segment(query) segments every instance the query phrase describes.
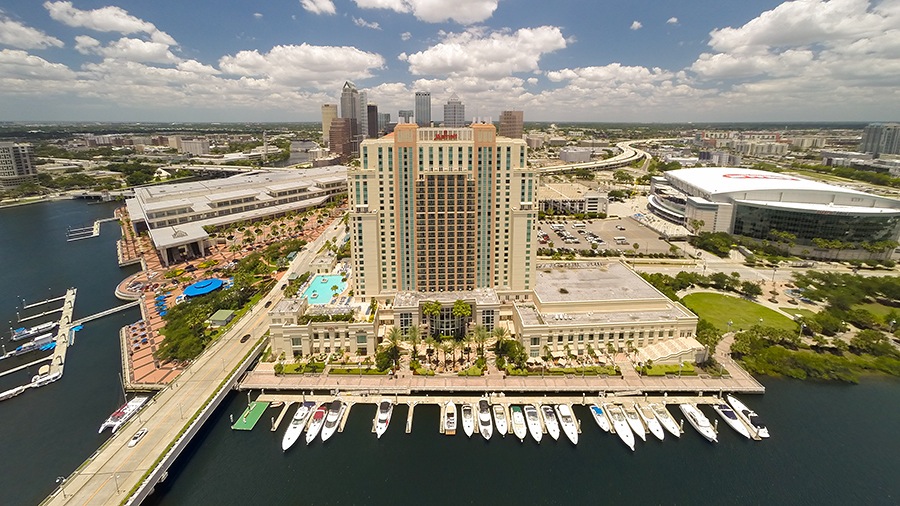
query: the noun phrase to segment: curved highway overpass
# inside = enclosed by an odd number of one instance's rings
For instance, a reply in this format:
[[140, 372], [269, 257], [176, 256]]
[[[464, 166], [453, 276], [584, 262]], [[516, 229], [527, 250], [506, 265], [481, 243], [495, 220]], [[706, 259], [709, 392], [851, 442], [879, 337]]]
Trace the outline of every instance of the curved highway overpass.
[[564, 173], [570, 171], [580, 169], [610, 169], [624, 167], [629, 165], [635, 161], [651, 157], [648, 153], [632, 146], [632, 144], [678, 140], [673, 138], [667, 138], [665, 139], [644, 139], [624, 141], [615, 144], [621, 153], [609, 159], [562, 165], [553, 166], [536, 169], [537, 174]]

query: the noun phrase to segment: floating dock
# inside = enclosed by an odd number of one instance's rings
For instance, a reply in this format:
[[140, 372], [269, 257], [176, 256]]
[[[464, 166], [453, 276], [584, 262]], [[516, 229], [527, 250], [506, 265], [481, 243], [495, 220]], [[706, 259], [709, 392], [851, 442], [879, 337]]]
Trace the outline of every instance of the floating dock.
[[258, 422], [268, 407], [270, 403], [265, 401], [253, 401], [249, 405], [238, 419], [232, 426], [232, 430], [252, 430]]

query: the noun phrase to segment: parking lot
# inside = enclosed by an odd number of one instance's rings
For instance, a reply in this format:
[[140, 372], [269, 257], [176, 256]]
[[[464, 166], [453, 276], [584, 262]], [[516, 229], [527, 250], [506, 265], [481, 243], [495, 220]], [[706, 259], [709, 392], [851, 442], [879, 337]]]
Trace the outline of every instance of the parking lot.
[[[620, 218], [587, 220], [564, 219], [546, 220], [539, 222], [536, 229], [540, 248], [552, 248], [589, 249], [593, 248], [591, 238], [600, 250], [607, 249], [634, 250], [633, 244], [638, 244], [638, 253], [669, 253], [670, 243], [660, 239], [659, 234], [652, 230], [627, 217]], [[616, 238], [622, 238], [617, 242]], [[539, 242], [546, 240], [546, 243]]]

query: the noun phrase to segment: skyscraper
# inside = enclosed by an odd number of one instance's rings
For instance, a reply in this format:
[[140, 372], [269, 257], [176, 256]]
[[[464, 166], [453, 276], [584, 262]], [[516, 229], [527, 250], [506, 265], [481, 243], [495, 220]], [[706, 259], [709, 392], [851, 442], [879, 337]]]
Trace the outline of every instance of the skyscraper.
[[366, 91], [359, 91], [358, 94], [358, 132], [361, 137], [365, 139], [368, 135], [368, 118], [367, 107], [368, 103]]
[[361, 146], [361, 166], [348, 171], [354, 287], [363, 298], [378, 297], [404, 291], [434, 292], [491, 288], [511, 290], [529, 290], [534, 279], [532, 228], [536, 219], [534, 173], [526, 167], [526, 146], [524, 140], [497, 138], [493, 124], [475, 124], [467, 128], [419, 128], [413, 124], [397, 124], [393, 135], [363, 142]]
[[415, 92], [415, 118], [417, 125], [426, 127], [431, 125], [431, 92]]
[[874, 123], [865, 127], [859, 150], [866, 153], [873, 153], [877, 155], [884, 154], [900, 154], [900, 123]]
[[379, 115], [377, 105], [373, 104], [367, 104], [367, 129], [368, 127], [367, 136], [369, 138], [377, 138], [379, 130]]
[[384, 113], [378, 112], [378, 133], [384, 132], [387, 126], [391, 121], [391, 117], [390, 113]]
[[7, 142], [0, 142], [0, 189], [5, 190], [10, 190], [22, 184], [37, 182], [37, 172], [34, 163], [32, 145]]
[[340, 118], [348, 118], [357, 119], [359, 115], [359, 93], [355, 85], [351, 82], [348, 81], [344, 83], [342, 90], [340, 107]]
[[412, 118], [414, 118], [414, 110], [401, 110], [397, 113], [401, 123], [410, 123]]
[[330, 147], [329, 136], [330, 128], [332, 120], [338, 117], [338, 108], [337, 104], [323, 104], [321, 108], [322, 122], [322, 132], [324, 144]]
[[357, 125], [356, 121], [350, 118], [336, 118], [331, 121], [329, 136], [331, 143], [330, 148], [332, 153], [339, 155], [344, 163], [354, 156], [354, 148], [356, 145], [354, 141]]
[[466, 125], [465, 114], [465, 106], [454, 92], [444, 106], [444, 115], [443, 126], [454, 128], [463, 127]]
[[509, 111], [502, 111], [500, 117], [500, 122], [498, 136], [521, 139], [524, 132], [524, 120], [523, 111], [507, 110]]

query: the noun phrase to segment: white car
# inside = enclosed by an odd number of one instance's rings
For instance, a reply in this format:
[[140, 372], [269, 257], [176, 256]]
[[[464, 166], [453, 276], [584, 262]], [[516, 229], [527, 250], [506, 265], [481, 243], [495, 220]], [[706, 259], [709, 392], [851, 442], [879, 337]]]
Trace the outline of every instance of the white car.
[[127, 446], [132, 447], [136, 446], [147, 433], [149, 429], [145, 428], [141, 428], [140, 430], [135, 433], [129, 442]]

